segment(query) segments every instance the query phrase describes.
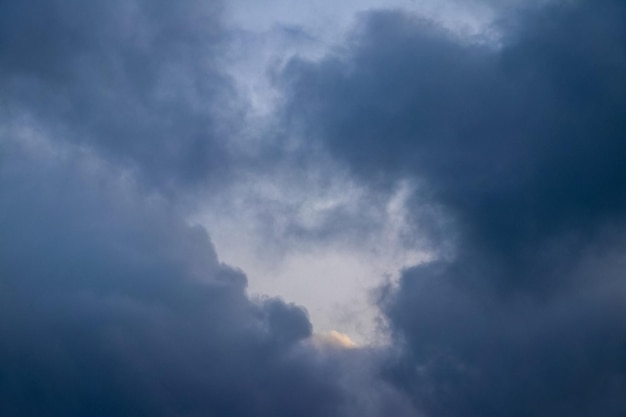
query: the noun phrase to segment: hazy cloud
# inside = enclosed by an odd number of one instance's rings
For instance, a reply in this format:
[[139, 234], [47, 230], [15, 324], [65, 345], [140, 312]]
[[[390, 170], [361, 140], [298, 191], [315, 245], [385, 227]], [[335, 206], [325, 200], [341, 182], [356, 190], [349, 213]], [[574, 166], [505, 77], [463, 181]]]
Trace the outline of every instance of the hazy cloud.
[[[626, 197], [624, 193], [626, 113], [626, 7], [620, 1], [534, 2], [532, 7], [509, 2], [487, 30], [499, 36], [470, 37], [407, 10], [365, 12], [351, 38], [314, 61], [294, 57], [276, 77], [268, 113], [252, 115], [225, 62], [239, 38], [223, 26], [220, 2], [112, 1], [100, 4], [73, 1], [0, 2], [0, 325], [0, 414], [8, 416], [445, 416], [489, 417], [538, 415], [619, 416], [626, 414], [626, 340], [624, 266]], [[189, 225], [189, 199], [232, 197], [232, 201], [207, 207], [236, 207], [271, 230], [261, 236], [285, 238], [283, 245], [323, 245], [329, 253], [342, 236], [351, 243], [382, 233], [378, 248], [390, 242], [416, 255], [392, 259], [438, 259], [403, 270], [400, 281], [380, 288], [376, 293], [392, 337], [389, 346], [354, 346], [348, 336], [337, 332], [315, 337], [306, 309], [274, 297], [247, 297], [245, 273], [221, 262], [205, 228]], [[303, 251], [299, 267], [314, 271], [315, 259]], [[259, 171], [263, 181], [247, 183]], [[268, 190], [254, 190], [254, 184], [267, 184]], [[257, 126], [259, 140], [249, 140]], [[246, 235], [225, 239], [232, 244]]]
[[623, 351], [626, 341], [623, 317], [622, 241], [626, 204], [622, 185], [626, 179], [623, 113], [626, 109], [624, 44], [626, 9], [620, 1], [562, 2], [538, 8], [517, 9], [495, 21], [502, 38], [493, 43], [464, 40], [430, 22], [399, 12], [369, 13], [344, 53], [315, 63], [294, 59], [282, 75], [289, 97], [284, 116], [294, 131], [316, 144], [320, 141], [365, 182], [382, 187], [408, 177], [421, 183], [421, 194], [415, 197], [416, 219], [421, 205], [437, 205], [449, 220], [438, 225], [441, 234], [454, 244], [454, 257], [406, 270], [398, 288], [389, 287], [381, 298], [399, 349], [397, 362], [389, 366], [389, 377], [409, 393], [418, 407], [433, 416], [620, 415], [626, 411]]
[[[380, 355], [365, 349], [347, 361], [336, 352], [323, 352], [311, 343], [312, 327], [305, 308], [274, 298], [249, 299], [244, 272], [221, 263], [205, 229], [188, 225], [185, 199], [202, 187], [203, 196], [228, 183], [240, 161], [229, 138], [238, 128], [241, 104], [221, 66], [220, 5], [213, 2], [138, 1], [95, 4], [73, 1], [0, 2], [0, 88], [3, 92], [0, 114], [0, 412], [4, 416], [375, 416], [381, 407], [412, 408], [390, 384], [374, 378]], [[380, 392], [373, 400], [364, 392]]]
[[7, 111], [13, 115], [24, 114], [37, 118], [38, 123], [60, 130], [59, 139], [96, 147], [116, 160], [134, 166], [147, 184], [170, 188], [191, 185], [219, 177], [224, 181], [231, 162], [228, 139], [234, 127], [231, 120], [238, 106], [231, 80], [220, 68], [220, 46], [224, 37], [219, 18], [221, 5], [214, 1], [191, 1], [176, 5], [163, 1], [117, 1], [95, 4], [72, 1], [39, 1], [27, 4], [4, 0], [0, 4], [0, 28], [1, 83]]

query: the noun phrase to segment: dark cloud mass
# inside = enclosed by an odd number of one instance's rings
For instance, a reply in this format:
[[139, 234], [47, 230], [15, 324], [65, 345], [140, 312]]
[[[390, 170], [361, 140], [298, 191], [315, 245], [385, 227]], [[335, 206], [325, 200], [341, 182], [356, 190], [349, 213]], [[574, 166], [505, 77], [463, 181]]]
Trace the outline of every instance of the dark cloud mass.
[[312, 331], [305, 310], [275, 299], [251, 303], [243, 292], [247, 280], [242, 273], [220, 263], [204, 230], [186, 226], [158, 199], [139, 198], [134, 186], [101, 170], [96, 161], [64, 159], [52, 161], [14, 152], [0, 170], [2, 227], [0, 333], [0, 413], [4, 416], [15, 416], [262, 415], [332, 415], [340, 400], [329, 365], [317, 363], [301, 343]]
[[21, 2], [7, 0], [0, 2], [0, 24], [1, 88], [10, 114], [34, 117], [41, 125], [61, 131], [63, 140], [96, 147], [115, 159], [134, 166], [147, 185], [172, 188], [191, 185], [219, 177], [224, 180], [229, 167], [227, 140], [233, 124], [228, 120], [236, 111], [237, 103], [231, 81], [219, 68], [219, 52], [223, 39], [220, 17], [221, 5], [215, 1], [188, 1], [175, 4], [165, 1], [114, 1], [88, 4], [77, 0]]
[[387, 377], [407, 392], [419, 409], [432, 416], [620, 416], [626, 414], [626, 345], [624, 255], [626, 124], [626, 5], [620, 1], [552, 2], [544, 7], [511, 10], [494, 24], [499, 41], [483, 42], [459, 38], [429, 22], [398, 12], [376, 12], [365, 16], [346, 50], [316, 63], [294, 59], [282, 75], [289, 97], [284, 115], [292, 128], [316, 146], [320, 142], [364, 181], [379, 187], [407, 177], [419, 182], [421, 193], [415, 197], [416, 214], [423, 204], [438, 206], [449, 219], [439, 233], [454, 238], [455, 251], [441, 260], [405, 270], [398, 287], [383, 290], [380, 304], [388, 316], [397, 350], [387, 369]]
[[619, 218], [626, 202], [620, 188], [625, 176], [620, 159], [624, 153], [622, 114], [625, 106], [623, 42], [623, 10], [620, 4], [602, 3], [571, 8], [559, 6], [502, 21], [504, 47], [465, 44], [430, 23], [395, 13], [380, 13], [369, 16], [358, 40], [358, 47], [345, 59], [331, 59], [314, 66], [296, 60], [286, 72], [294, 90], [290, 108], [294, 125], [303, 125], [309, 137], [322, 137], [336, 154], [348, 160], [356, 172], [371, 179], [388, 176], [417, 176], [425, 180], [433, 197], [454, 212], [472, 236], [472, 245], [479, 243], [512, 256], [528, 246], [536, 248], [543, 238], [572, 230], [587, 231], [599, 222]]
[[34, 149], [19, 132], [10, 132], [2, 137], [6, 157], [0, 169], [0, 215], [3, 219], [0, 236], [0, 415], [9, 416], [376, 416], [389, 410], [398, 416], [409, 415], [411, 408], [388, 383], [371, 379], [370, 363], [376, 358], [375, 352], [356, 352], [348, 358], [316, 349], [308, 342], [312, 329], [304, 308], [272, 298], [251, 301], [245, 294], [246, 278], [242, 272], [220, 263], [205, 230], [185, 224], [171, 203], [157, 195], [148, 195], [123, 171], [111, 171], [110, 164], [80, 150], [49, 154], [40, 146]]
[[[204, 228], [188, 226], [179, 190], [191, 192], [195, 186], [225, 183], [234, 158], [227, 146], [231, 120], [238, 112], [230, 80], [220, 69], [220, 42], [225, 33], [219, 26], [219, 5], [212, 2], [129, 1], [93, 2], [65, 1], [0, 1], [0, 249], [0, 415], [8, 417], [44, 416], [302, 416], [377, 415], [380, 406], [400, 414], [401, 396], [390, 385], [370, 379], [368, 351], [350, 357], [361, 390], [354, 392], [347, 383], [356, 377], [332, 350], [323, 351], [310, 344], [312, 326], [304, 308], [272, 298], [250, 300], [245, 291], [245, 273], [221, 263]], [[361, 391], [370, 393], [367, 404], [360, 405]]]
[[[222, 4], [214, 1], [116, 0], [95, 3], [76, 0], [0, 1], [0, 416], [134, 416], [516, 417], [529, 416], [626, 416], [626, 285], [624, 281], [626, 183], [626, 3], [615, 0], [545, 2], [542, 6], [508, 9], [494, 24], [499, 39], [486, 42], [458, 38], [431, 22], [400, 11], [368, 12], [344, 47], [316, 62], [294, 59], [276, 77], [285, 96], [285, 106], [272, 122], [269, 143], [258, 153], [236, 149], [246, 103], [223, 68], [229, 33], [221, 24]], [[369, 189], [387, 193], [402, 180], [419, 184], [409, 208], [441, 256], [435, 261], [405, 269], [398, 284], [379, 288], [379, 305], [389, 322], [390, 346], [343, 349], [311, 343], [312, 327], [304, 308], [275, 298], [248, 298], [244, 272], [221, 263], [205, 229], [188, 225], [187, 197], [208, 196], [242, 172], [247, 174], [290, 156], [283, 166], [344, 166]], [[270, 156], [284, 134], [306, 142]], [[335, 160], [319, 162], [328, 150]]]

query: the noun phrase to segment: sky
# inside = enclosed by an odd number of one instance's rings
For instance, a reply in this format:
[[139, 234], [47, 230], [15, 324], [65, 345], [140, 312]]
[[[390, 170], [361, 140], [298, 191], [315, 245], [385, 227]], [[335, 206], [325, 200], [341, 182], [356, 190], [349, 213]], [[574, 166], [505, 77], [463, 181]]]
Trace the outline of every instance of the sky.
[[113, 0], [98, 3], [73, 0], [0, 1], [0, 415], [10, 417], [207, 416], [466, 417], [579, 416], [626, 416], [626, 122], [626, 4], [619, 0], [456, 1], [412, 0], [325, 1], [241, 0]]

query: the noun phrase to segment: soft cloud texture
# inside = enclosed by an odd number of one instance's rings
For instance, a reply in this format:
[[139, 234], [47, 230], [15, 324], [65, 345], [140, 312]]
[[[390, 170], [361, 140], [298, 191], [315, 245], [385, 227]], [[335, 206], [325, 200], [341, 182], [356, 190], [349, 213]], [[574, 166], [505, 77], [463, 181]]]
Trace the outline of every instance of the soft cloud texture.
[[[4, 93], [0, 116], [0, 243], [0, 413], [4, 416], [200, 416], [375, 415], [390, 402], [409, 411], [411, 407], [392, 386], [373, 378], [377, 353], [364, 350], [350, 359], [354, 365], [346, 368], [337, 352], [321, 352], [310, 343], [312, 328], [305, 308], [266, 296], [252, 301], [246, 294], [247, 279], [243, 272], [220, 262], [205, 229], [188, 225], [188, 198], [210, 195], [227, 184], [239, 159], [229, 147], [230, 122], [238, 113], [229, 78], [220, 69], [219, 5], [209, 2], [110, 2], [98, 5], [82, 2], [38, 2], [34, 4], [0, 1], [0, 84]], [[363, 391], [378, 392], [387, 390], [365, 405], [359, 403]], [[360, 389], [355, 391], [348, 383], [358, 369]]]
[[626, 9], [621, 1], [562, 2], [538, 8], [511, 11], [496, 22], [500, 40], [494, 44], [461, 39], [429, 21], [395, 11], [368, 14], [343, 55], [316, 62], [294, 60], [283, 73], [289, 96], [285, 118], [296, 132], [311, 141], [320, 141], [366, 183], [385, 188], [401, 179], [412, 178], [422, 184], [414, 203], [417, 222], [421, 205], [438, 206], [444, 220], [429, 233], [443, 237], [454, 250], [440, 250], [441, 260], [406, 270], [398, 287], [390, 286], [381, 293], [381, 304], [387, 313], [397, 349], [397, 360], [389, 365], [387, 376], [406, 391], [419, 409], [432, 416], [621, 415], [626, 411], [624, 351], [626, 336], [624, 323], [623, 242], [626, 207], [622, 185], [626, 176], [623, 114], [626, 109], [624, 44]]
[[[98, 4], [75, 1], [0, 1], [0, 231], [0, 414], [8, 416], [426, 416], [430, 417], [575, 416], [623, 416], [626, 412], [626, 342], [624, 264], [626, 205], [624, 155], [626, 6], [615, 0], [537, 3], [525, 8], [513, 1], [475, 37], [409, 10], [367, 11], [348, 40], [307, 61], [306, 54], [294, 58], [282, 69], [271, 68], [273, 104], [254, 116], [239, 75], [228, 73], [243, 33], [223, 24], [224, 5], [216, 2], [116, 1]], [[407, 250], [389, 262], [402, 269], [399, 281], [383, 285], [374, 293], [391, 337], [387, 346], [351, 346], [349, 336], [336, 331], [316, 336], [305, 307], [267, 296], [248, 297], [246, 273], [221, 262], [206, 230], [188, 221], [216, 208], [233, 209], [225, 218], [253, 224], [218, 231], [225, 242], [299, 254], [292, 272], [307, 279], [306, 293], [318, 296], [355, 288], [312, 276], [347, 265], [346, 260], [319, 265], [314, 248], [356, 250], [366, 266], [382, 260], [373, 249]], [[307, 28], [282, 28], [298, 38]]]
[[2, 57], [1, 80], [6, 109], [12, 116], [23, 114], [36, 118], [38, 123], [59, 131], [58, 139], [96, 148], [116, 160], [132, 166], [147, 185], [173, 189], [192, 185], [219, 177], [223, 182], [234, 158], [229, 158], [228, 137], [233, 128], [228, 119], [235, 114], [237, 105], [231, 81], [219, 68], [219, 49], [223, 37], [220, 25], [220, 3], [212, 1], [190, 1], [174, 5], [169, 2], [135, 0], [89, 4], [79, 1], [39, 1], [27, 4], [13, 1], [0, 2], [0, 53]]
[[[142, 196], [129, 178], [113, 176], [97, 159], [71, 153], [59, 159], [15, 150], [3, 164], [0, 174], [3, 195], [0, 211], [6, 221], [1, 231], [3, 246], [1, 258], [2, 292], [0, 408], [6, 416], [103, 415], [279, 415], [332, 413], [340, 400], [324, 365], [312, 363], [298, 352], [298, 343], [311, 334], [311, 326], [303, 309], [274, 299], [252, 304], [243, 292], [247, 281], [243, 273], [220, 263], [204, 230], [186, 226], [159, 197]], [[3, 145], [11, 144], [11, 137], [3, 136]]]

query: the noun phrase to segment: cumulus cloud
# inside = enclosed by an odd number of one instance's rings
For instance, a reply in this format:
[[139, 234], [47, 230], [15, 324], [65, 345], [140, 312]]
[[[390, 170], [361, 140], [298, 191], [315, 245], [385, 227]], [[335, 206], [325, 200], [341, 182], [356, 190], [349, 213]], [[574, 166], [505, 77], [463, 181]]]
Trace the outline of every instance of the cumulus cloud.
[[455, 250], [442, 252], [441, 260], [405, 270], [398, 287], [383, 288], [381, 297], [398, 349], [386, 375], [411, 396], [415, 405], [432, 416], [621, 415], [626, 411], [623, 351], [626, 341], [623, 318], [624, 285], [621, 271], [626, 207], [622, 185], [626, 177], [623, 116], [626, 106], [624, 45], [626, 9], [621, 1], [555, 2], [539, 7], [510, 9], [493, 23], [501, 37], [493, 43], [462, 39], [429, 21], [399, 12], [368, 13], [344, 53], [316, 62], [293, 60], [282, 75], [288, 98], [284, 116], [293, 130], [310, 141], [323, 144], [364, 182], [382, 188], [409, 177], [420, 184], [421, 193], [415, 196], [414, 215], [418, 221], [421, 206], [439, 206], [442, 220], [430, 234], [443, 237]]
[[368, 348], [346, 357], [340, 351], [320, 349], [309, 343], [313, 331], [305, 309], [275, 298], [248, 299], [245, 292], [246, 280], [244, 273], [220, 262], [205, 230], [184, 223], [176, 206], [160, 194], [148, 193], [125, 169], [113, 169], [110, 162], [89, 151], [46, 143], [47, 139], [28, 128], [6, 130], [2, 133], [3, 161], [0, 170], [0, 214], [4, 220], [0, 232], [3, 245], [0, 255], [0, 414], [8, 416], [102, 416], [119, 415], [196, 416], [215, 415], [244, 416], [343, 416], [414, 415], [408, 400], [390, 384], [376, 376], [382, 353]]
[[[626, 414], [626, 332], [623, 276], [626, 208], [624, 154], [626, 6], [620, 1], [540, 2], [525, 8], [513, 1], [493, 23], [498, 38], [465, 38], [438, 23], [401, 10], [363, 13], [358, 28], [344, 46], [313, 62], [296, 57], [275, 77], [285, 105], [265, 123], [255, 150], [243, 149], [247, 103], [226, 71], [224, 49], [233, 46], [221, 19], [223, 5], [217, 2], [113, 1], [95, 5], [77, 0], [32, 2], [0, 1], [0, 229], [0, 412], [7, 416], [433, 416], [499, 417], [536, 415], [619, 416]], [[397, 214], [403, 245], [421, 253], [425, 240], [437, 259], [402, 270], [400, 282], [383, 286], [375, 293], [391, 333], [389, 346], [356, 346], [341, 332], [316, 335], [305, 308], [274, 297], [247, 297], [245, 272], [221, 262], [205, 228], [189, 225], [188, 199], [212, 194], [238, 177], [248, 178], [268, 167], [276, 164], [302, 196], [308, 183], [322, 190], [337, 173], [363, 196], [321, 208], [292, 202], [304, 219], [284, 221], [289, 244], [332, 241], [331, 236], [369, 237], [388, 230], [375, 222], [399, 188], [405, 190]], [[374, 205], [363, 216], [354, 205]], [[283, 213], [285, 206], [257, 211]], [[253, 201], [254, 192], [233, 201]]]
[[[306, 343], [313, 331], [305, 308], [274, 298], [250, 299], [246, 293], [247, 278], [242, 271], [221, 263], [205, 229], [188, 225], [184, 199], [196, 187], [227, 183], [237, 159], [230, 148], [231, 121], [238, 113], [230, 82], [220, 67], [220, 5], [212, 2], [137, 1], [95, 4], [77, 1], [0, 2], [0, 88], [3, 92], [0, 121], [0, 412], [4, 416], [298, 416], [369, 415], [375, 408], [354, 403], [362, 395], [343, 382], [352, 375], [335, 354], [321, 353]], [[363, 387], [383, 386], [400, 397], [390, 385], [368, 379]]]
[[149, 186], [174, 189], [218, 178], [224, 181], [231, 162], [228, 138], [234, 128], [230, 118], [237, 113], [238, 106], [231, 80], [220, 68], [220, 46], [223, 40], [220, 18], [221, 5], [214, 1], [192, 1], [174, 5], [164, 1], [134, 0], [89, 4], [79, 1], [37, 1], [28, 5], [13, 1], [0, 2], [0, 43], [2, 86], [6, 109], [13, 115], [22, 114], [36, 118], [39, 123], [60, 131], [59, 139], [97, 148], [117, 160], [133, 166]]
[[595, 225], [601, 216], [609, 218], [625, 204], [617, 189], [624, 174], [618, 161], [621, 149], [619, 116], [623, 105], [621, 75], [620, 10], [605, 3], [560, 11], [560, 6], [534, 13], [538, 15], [505, 19], [506, 46], [462, 44], [433, 24], [397, 13], [371, 14], [363, 25], [363, 34], [357, 38], [358, 47], [344, 59], [330, 59], [315, 65], [295, 60], [285, 74], [293, 94], [287, 110], [292, 124], [309, 138], [322, 138], [335, 154], [348, 160], [356, 174], [377, 180], [386, 176], [416, 176], [427, 181], [433, 199], [452, 209], [484, 244], [502, 245], [502, 251], [552, 232], [558, 235], [572, 223]]
[[[312, 358], [298, 351], [298, 344], [312, 333], [305, 310], [274, 298], [252, 303], [245, 294], [246, 279], [242, 272], [220, 263], [205, 231], [187, 226], [161, 198], [142, 195], [127, 177], [114, 175], [96, 159], [70, 152], [59, 159], [15, 150], [3, 163], [0, 174], [3, 249], [0, 258], [2, 284], [0, 361], [3, 369], [0, 379], [0, 411], [6, 416], [109, 415], [321, 415], [338, 407], [340, 395], [321, 364], [313, 365]], [[3, 144], [9, 143], [11, 138], [3, 137]]]

